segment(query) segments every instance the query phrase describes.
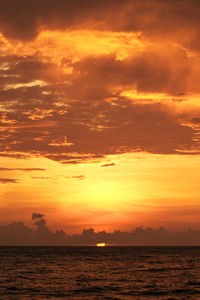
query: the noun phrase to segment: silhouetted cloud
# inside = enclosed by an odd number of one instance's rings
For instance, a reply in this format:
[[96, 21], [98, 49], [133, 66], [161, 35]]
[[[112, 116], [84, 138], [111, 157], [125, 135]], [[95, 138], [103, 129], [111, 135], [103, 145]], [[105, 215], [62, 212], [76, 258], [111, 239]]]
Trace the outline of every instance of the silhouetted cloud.
[[70, 178], [79, 179], [81, 180], [86, 178], [85, 175], [75, 175], [77, 176], [73, 176]]
[[31, 176], [32, 179], [36, 179], [47, 180], [54, 179], [56, 178], [50, 177], [45, 177], [35, 176]]
[[39, 176], [31, 176], [32, 179], [47, 180], [57, 180], [65, 178], [66, 179], [84, 179], [86, 178], [85, 175], [81, 175], [69, 176], [65, 176], [62, 175], [58, 176], [51, 176], [51, 177], [49, 176], [45, 177]]
[[44, 214], [36, 213], [34, 212], [32, 215], [32, 220], [39, 219], [43, 218], [45, 215]]
[[109, 167], [117, 165], [114, 163], [109, 163], [107, 164], [101, 165], [101, 167]]
[[0, 184], [4, 184], [15, 183], [19, 183], [20, 180], [16, 179], [6, 178], [0, 178]]
[[26, 172], [39, 171], [46, 171], [46, 169], [40, 168], [8, 168], [0, 167], [0, 172], [3, 171], [22, 171]]
[[95, 232], [93, 228], [85, 229], [79, 234], [68, 235], [62, 230], [58, 230], [54, 233], [47, 227], [45, 219], [43, 219], [44, 215], [36, 213], [33, 213], [33, 220], [38, 219], [35, 223], [36, 230], [28, 228], [24, 223], [20, 222], [7, 225], [0, 225], [0, 245], [95, 245], [100, 242], [104, 242], [109, 245], [144, 245], [148, 246], [157, 245], [175, 246], [173, 245], [192, 246], [200, 246], [200, 231], [196, 230], [188, 229], [184, 231], [174, 232], [169, 231], [165, 228], [161, 227], [157, 229], [138, 227], [129, 232], [125, 231], [116, 230], [110, 233], [105, 231]]
[[[72, 164], [72, 165], [80, 164], [82, 162], [81, 160], [78, 161], [78, 160], [69, 160], [69, 161], [64, 161], [62, 162], [63, 164]], [[57, 157], [55, 156], [54, 157], [56, 159]], [[65, 159], [65, 157], [63, 157]], [[59, 156], [58, 156], [59, 159]], [[68, 158], [66, 157], [66, 158]]]
[[0, 157], [14, 158], [21, 159], [27, 159], [28, 157], [28, 155], [27, 154], [15, 153], [0, 153]]

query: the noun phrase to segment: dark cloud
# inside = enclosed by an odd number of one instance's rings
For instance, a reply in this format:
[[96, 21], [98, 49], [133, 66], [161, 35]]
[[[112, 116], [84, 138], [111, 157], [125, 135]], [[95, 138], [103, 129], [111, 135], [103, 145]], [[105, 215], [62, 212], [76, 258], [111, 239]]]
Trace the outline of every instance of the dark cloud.
[[70, 178], [78, 179], [82, 180], [86, 178], [85, 175], [76, 175], [78, 176], [73, 176]]
[[19, 183], [20, 180], [16, 179], [6, 178], [0, 178], [0, 184], [4, 184], [15, 183]]
[[[130, 29], [135, 25], [135, 28], [141, 26], [137, 22], [142, 16], [146, 15], [148, 10], [150, 16], [153, 11], [155, 13], [145, 22], [149, 22], [156, 16], [161, 17], [161, 11], [167, 7], [173, 12], [173, 7], [175, 16], [185, 18], [185, 22], [187, 16], [190, 21], [191, 15], [195, 16], [195, 7], [197, 11], [199, 7], [196, 1], [192, 1], [187, 5], [186, 1], [163, 1], [161, 5], [159, 1], [134, 1], [126, 0], [120, 1], [106, 0], [96, 1], [95, 3], [91, 0], [87, 0], [83, 3], [81, 0], [67, 1], [61, 0], [58, 2], [54, 0], [46, 0], [42, 2], [38, 1], [38, 0], [26, 2], [25, 0], [10, 0], [5, 2], [1, 3], [1, 15], [2, 17], [1, 26], [5, 33], [12, 36], [12, 32], [15, 37], [26, 38], [31, 38], [37, 34], [40, 25], [45, 25], [53, 27], [67, 27], [78, 26], [84, 23], [91, 23], [87, 21], [95, 21], [109, 22], [110, 26], [122, 28], [129, 25]], [[109, 17], [117, 13], [119, 14], [121, 9], [125, 9], [128, 4], [132, 3], [129, 7], [129, 11], [125, 11], [127, 17], [129, 17], [125, 25], [120, 19], [118, 24], [114, 25], [114, 20], [109, 21]], [[130, 20], [130, 15], [137, 16], [139, 13], [139, 16], [129, 24]], [[184, 14], [184, 8], [188, 8], [188, 15]], [[163, 15], [163, 22], [170, 17]], [[176, 6], [180, 7], [181, 11], [175, 11]], [[4, 27], [6, 24], [8, 28]]]
[[8, 168], [0, 167], [0, 172], [3, 171], [22, 171], [26, 172], [39, 171], [44, 171], [47, 169], [39, 168]]
[[191, 118], [191, 122], [194, 124], [200, 125], [200, 118], [194, 117], [195, 118]]
[[16, 158], [19, 159], [27, 159], [28, 157], [28, 155], [19, 153], [15, 154], [16, 153], [0, 153], [0, 157]]
[[200, 246], [200, 231], [190, 229], [179, 232], [172, 232], [162, 227], [158, 228], [158, 229], [138, 227], [129, 232], [117, 230], [108, 234], [106, 231], [95, 232], [93, 228], [84, 229], [81, 234], [68, 235], [63, 230], [59, 230], [54, 233], [48, 228], [42, 214], [36, 214], [39, 220], [35, 222], [36, 230], [31, 229], [26, 226], [22, 222], [9, 224], [10, 225], [0, 225], [0, 245], [16, 245], [64, 245], [95, 245], [100, 242], [104, 242], [111, 245], [123, 245], [160, 246]]
[[[31, 155], [38, 155], [62, 162], [66, 164], [76, 164], [86, 161], [96, 161], [105, 156], [111, 154], [117, 154], [135, 151], [143, 151], [151, 153], [166, 154], [178, 153], [185, 149], [190, 153], [199, 153], [199, 142], [194, 140], [196, 132], [189, 124], [184, 123], [184, 116], [175, 113], [164, 104], [158, 103], [145, 103], [131, 102], [119, 96], [116, 102], [95, 101], [94, 102], [79, 100], [68, 106], [67, 110], [60, 114], [60, 108], [53, 104], [42, 102], [42, 107], [38, 103], [16, 105], [16, 101], [13, 107], [13, 112], [2, 112], [2, 124], [0, 146], [0, 151], [2, 155], [16, 157], [15, 153]], [[50, 94], [49, 99], [53, 102], [58, 99]], [[51, 109], [54, 111], [50, 114], [45, 115], [45, 111]], [[6, 119], [14, 121], [12, 123], [6, 123]], [[31, 102], [33, 95], [29, 98]], [[38, 110], [33, 111], [36, 106]]]
[[[1, 11], [0, 18], [1, 16], [0, 28], [7, 37], [28, 40], [34, 38], [38, 33], [41, 27], [49, 29], [65, 29], [73, 27], [83, 27], [87, 28], [89, 23], [91, 28], [95, 27], [94, 21], [99, 23], [103, 21], [102, 17], [108, 20], [113, 11], [118, 11], [124, 7], [128, 1], [124, 1], [124, 3], [120, 0], [98, 1], [87, 0], [83, 2], [80, 0], [68, 1], [60, 0], [59, 3], [54, 0], [46, 0], [42, 2], [37, 0], [27, 2], [23, 0], [11, 0], [6, 3], [1, 3]], [[104, 27], [102, 23], [101, 27]]]
[[107, 164], [101, 165], [101, 167], [109, 167], [117, 165], [114, 163], [109, 163]]
[[37, 176], [33, 176], [30, 178], [35, 179], [48, 180], [54, 179], [56, 178], [48, 177], [41, 177]]
[[35, 213], [35, 211], [32, 215], [32, 220], [38, 219], [42, 219], [45, 215], [39, 213]]
[[15, 39], [28, 40], [33, 39], [40, 32], [41, 28], [50, 30], [81, 29], [95, 29], [133, 32], [138, 31], [142, 32], [151, 39], [156, 38], [167, 38], [173, 41], [176, 40], [193, 49], [199, 49], [200, 45], [198, 37], [199, 33], [200, 23], [199, 19], [200, 7], [198, 0], [193, 0], [189, 1], [185, 0], [166, 0], [162, 1], [158, 0], [98, 0], [94, 1], [90, 0], [81, 1], [81, 0], [68, 1], [62, 0], [58, 1], [54, 0], [43, 0], [45, 1], [33, 0], [28, 1], [22, 0], [10, 0], [0, 2], [0, 29], [6, 37]]
[[63, 178], [70, 179], [84, 179], [86, 178], [85, 175], [81, 175], [69, 176], [64, 176], [60, 175], [62, 176], [47, 177], [34, 176], [30, 177], [33, 179], [48, 180], [58, 180]]
[[[114, 54], [95, 57], [89, 57], [73, 64], [72, 65], [74, 69], [74, 79], [69, 89], [74, 89], [74, 96], [79, 97], [79, 93], [82, 93], [82, 98], [91, 99], [95, 96], [98, 100], [104, 97], [113, 97], [113, 91], [117, 86], [120, 93], [125, 90], [134, 89], [137, 87], [137, 92], [166, 93], [173, 96], [172, 98], [178, 95], [183, 94], [188, 87], [188, 79], [191, 74], [191, 70], [193, 63], [187, 57], [183, 50], [179, 49], [165, 48], [158, 51], [155, 49], [148, 49], [137, 55], [128, 57], [128, 58], [121, 61], [116, 59]], [[74, 85], [81, 85], [77, 92]]]
[[[0, 116], [1, 135], [0, 142], [0, 156], [20, 158], [26, 158], [30, 156], [42, 156], [62, 163], [75, 165], [84, 162], [92, 161], [96, 162], [108, 155], [139, 151], [157, 154], [200, 154], [199, 142], [196, 138], [198, 128], [193, 128], [192, 123], [198, 114], [198, 109], [192, 110], [184, 114], [174, 110], [165, 99], [160, 99], [160, 103], [154, 102], [154, 99], [148, 99], [148, 103], [143, 99], [128, 99], [122, 92], [137, 88], [137, 92], [146, 93], [159, 93], [170, 96], [172, 100], [176, 98], [180, 99], [187, 94], [188, 80], [193, 81], [192, 73], [190, 64], [194, 64], [195, 58], [188, 58], [185, 52], [179, 48], [166, 46], [163, 51], [155, 51], [150, 48], [134, 56], [129, 57], [121, 61], [117, 59], [115, 54], [109, 55], [88, 57], [76, 62], [69, 61], [69, 66], [73, 68], [72, 74], [63, 74], [56, 65], [40, 61], [33, 57], [22, 57], [12, 56], [1, 58], [1, 63], [9, 63], [9, 68], [0, 72], [0, 77], [3, 81], [0, 91], [0, 103], [3, 107]], [[37, 82], [36, 86], [27, 86], [23, 84], [33, 82]], [[197, 76], [195, 89], [198, 93], [199, 85]], [[39, 81], [44, 81], [45, 85], [39, 85]], [[57, 74], [53, 80], [54, 69]], [[174, 67], [175, 61], [179, 64]]]
[[35, 58], [30, 56], [31, 57], [18, 57], [16, 56], [14, 61], [14, 58], [11, 64], [10, 61], [10, 57], [8, 57], [8, 63], [9, 67], [7, 70], [1, 71], [1, 75], [5, 75], [1, 79], [1, 85], [5, 87], [6, 83], [13, 84], [23, 83], [24, 84], [31, 82], [33, 82], [38, 79], [38, 76], [42, 82], [42, 80], [55, 83], [55, 77], [58, 82], [61, 80], [64, 81], [67, 77], [60, 67], [52, 63], [43, 63], [39, 61]]
[[[67, 161], [62, 161], [63, 164], [69, 164], [76, 165], [81, 163], [83, 161], [81, 160], [71, 160]], [[58, 155], [58, 157], [56, 156], [53, 157], [56, 161], [57, 159], [60, 160], [59, 157]], [[65, 156], [67, 157], [63, 156], [63, 159], [67, 159], [69, 157]]]
[[[44, 228], [45, 230], [46, 226], [46, 222], [45, 219], [44, 219], [41, 217], [35, 217], [34, 219], [40, 218], [41, 219], [37, 221], [33, 224], [37, 226], [38, 226], [39, 229], [43, 229]], [[32, 218], [33, 220], [33, 217]]]

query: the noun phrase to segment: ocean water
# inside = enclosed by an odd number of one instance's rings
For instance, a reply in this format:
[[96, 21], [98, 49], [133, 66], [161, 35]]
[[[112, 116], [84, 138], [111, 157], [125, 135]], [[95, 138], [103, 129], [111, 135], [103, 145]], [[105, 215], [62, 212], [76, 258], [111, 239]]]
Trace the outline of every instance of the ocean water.
[[55, 299], [57, 298], [64, 299], [166, 299], [170, 300], [175, 299], [200, 299], [200, 247], [110, 247], [4, 247], [0, 247], [0, 299]]

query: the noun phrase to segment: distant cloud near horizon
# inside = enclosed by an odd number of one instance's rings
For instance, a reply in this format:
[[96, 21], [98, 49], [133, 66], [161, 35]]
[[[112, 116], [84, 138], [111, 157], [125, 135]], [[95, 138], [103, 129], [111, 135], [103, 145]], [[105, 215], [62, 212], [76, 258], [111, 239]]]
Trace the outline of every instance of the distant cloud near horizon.
[[82, 233], [69, 235], [62, 230], [57, 230], [54, 234], [46, 225], [46, 220], [42, 218], [45, 216], [39, 213], [32, 213], [32, 220], [37, 220], [34, 224], [36, 227], [36, 231], [28, 227], [22, 222], [14, 223], [7, 225], [0, 225], [0, 246], [20, 246], [27, 245], [31, 246], [38, 245], [50, 245], [48, 246], [59, 245], [63, 246], [66, 245], [76, 246], [86, 245], [90, 246], [95, 245], [100, 242], [104, 242], [110, 245], [116, 245], [155, 246], [200, 246], [200, 231], [190, 229], [179, 232], [173, 232], [169, 231], [165, 228], [161, 227], [157, 229], [138, 227], [134, 229], [130, 232], [118, 230], [108, 233], [104, 231], [95, 232], [93, 228], [83, 229]]
[[33, 212], [35, 213], [32, 213], [32, 220], [39, 219], [43, 218], [45, 215], [43, 214], [37, 213]]
[[18, 183], [21, 181], [17, 179], [7, 178], [0, 178], [0, 184], [5, 184], [14, 183]]

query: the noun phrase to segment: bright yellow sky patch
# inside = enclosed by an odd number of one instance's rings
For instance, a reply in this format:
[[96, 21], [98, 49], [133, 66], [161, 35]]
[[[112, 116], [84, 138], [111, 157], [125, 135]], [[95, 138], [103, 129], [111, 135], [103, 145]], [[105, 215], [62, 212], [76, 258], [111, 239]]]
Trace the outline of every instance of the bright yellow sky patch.
[[[145, 154], [135, 154], [125, 155], [109, 158], [117, 165], [103, 168], [100, 165], [106, 161], [98, 164], [83, 164], [76, 166], [66, 166], [46, 159], [38, 158], [27, 160], [1, 159], [1, 167], [22, 167], [20, 168], [39, 166], [47, 171], [22, 172], [18, 171], [1, 172], [1, 176], [12, 178], [18, 178], [21, 182], [17, 184], [6, 184], [1, 186], [0, 196], [2, 209], [3, 214], [0, 214], [1, 219], [4, 220], [6, 210], [10, 215], [9, 219], [18, 220], [23, 216], [28, 223], [32, 210], [38, 210], [45, 214], [45, 203], [48, 203], [48, 223], [58, 228], [64, 224], [64, 218], [70, 217], [70, 223], [74, 225], [79, 231], [79, 220], [84, 220], [87, 215], [90, 216], [88, 221], [84, 221], [87, 225], [91, 224], [98, 229], [101, 224], [105, 223], [108, 228], [112, 229], [114, 224], [126, 224], [127, 220], [134, 226], [139, 221], [133, 218], [129, 220], [129, 214], [152, 212], [167, 205], [176, 209], [177, 205], [188, 207], [188, 199], [190, 199], [190, 206], [198, 206], [200, 194], [199, 185], [200, 177], [198, 167], [200, 163], [200, 158], [192, 156], [182, 156], [151, 155]], [[79, 179], [75, 177], [84, 173], [85, 179]], [[174, 167], [174, 163], [177, 167], [175, 171]], [[56, 215], [53, 211], [57, 211]]]

